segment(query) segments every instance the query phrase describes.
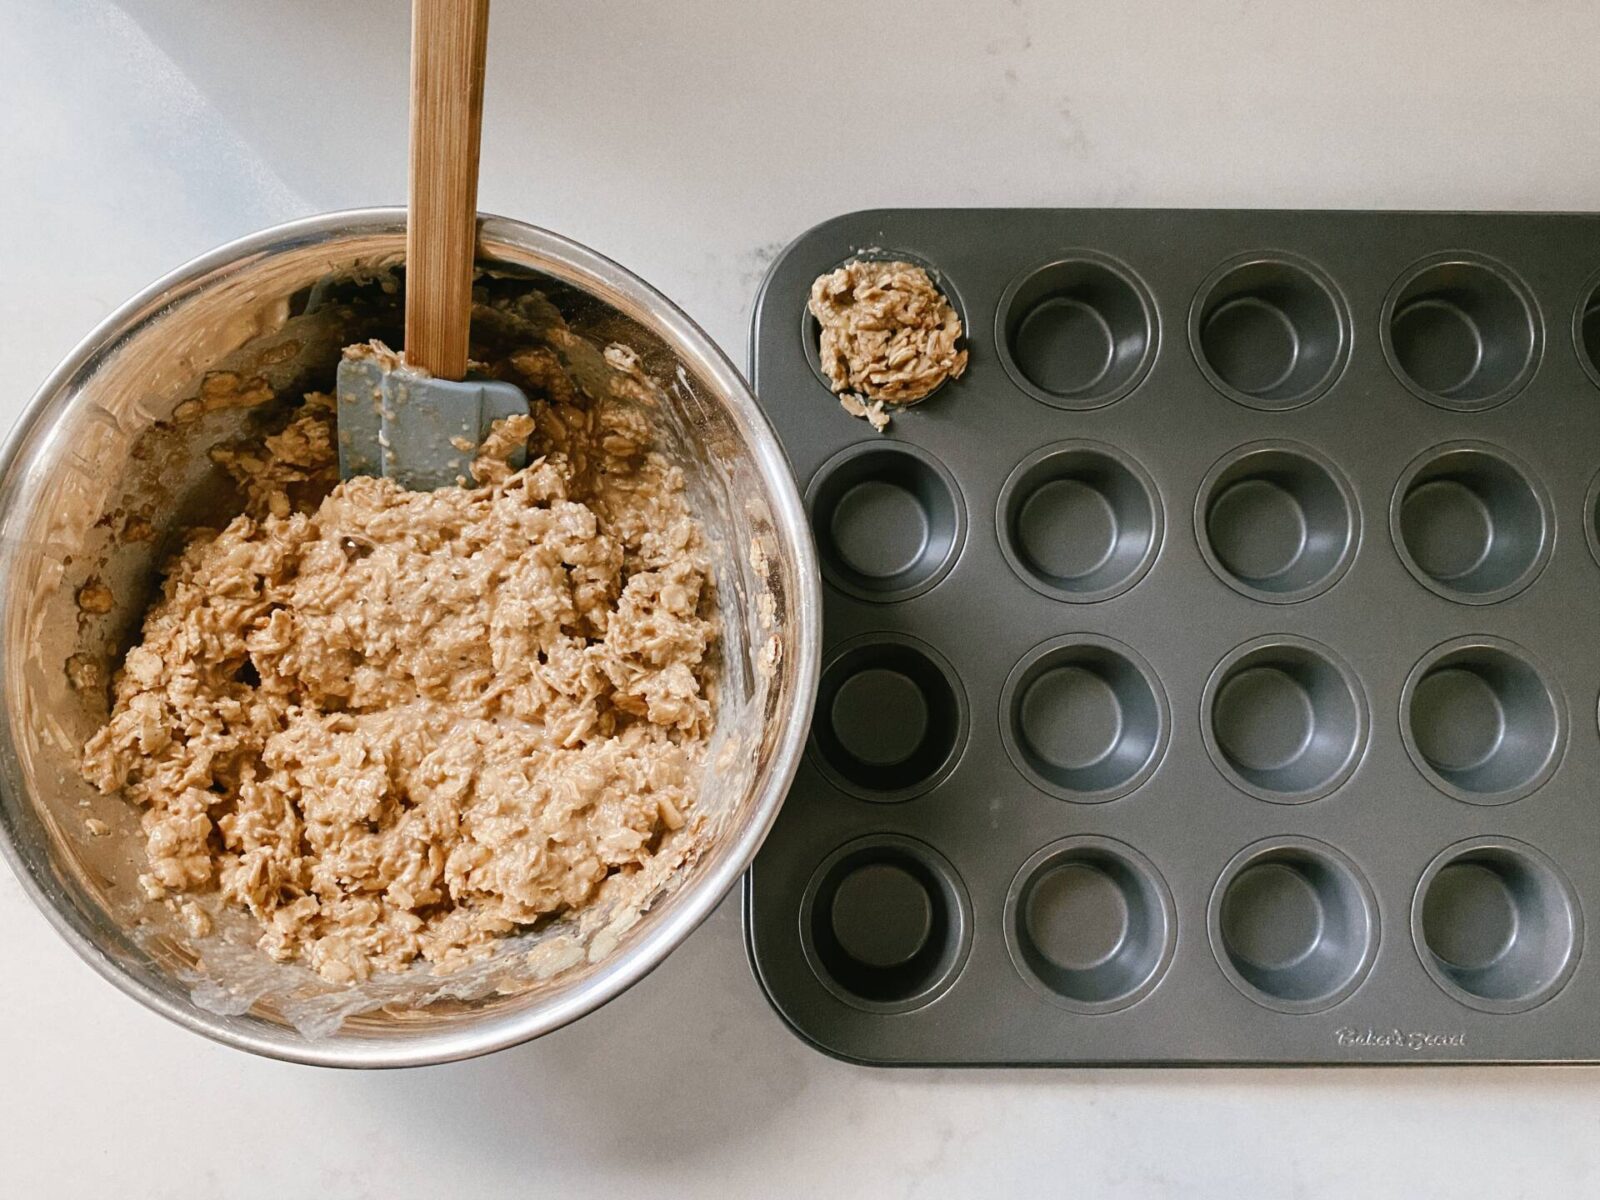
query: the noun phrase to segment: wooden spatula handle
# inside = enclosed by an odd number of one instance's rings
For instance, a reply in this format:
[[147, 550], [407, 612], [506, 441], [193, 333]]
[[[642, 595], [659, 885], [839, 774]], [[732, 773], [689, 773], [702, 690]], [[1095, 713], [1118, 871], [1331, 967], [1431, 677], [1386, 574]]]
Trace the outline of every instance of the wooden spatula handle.
[[489, 0], [414, 0], [411, 60], [410, 175], [405, 324], [405, 359], [444, 380], [462, 380], [467, 366], [480, 142]]

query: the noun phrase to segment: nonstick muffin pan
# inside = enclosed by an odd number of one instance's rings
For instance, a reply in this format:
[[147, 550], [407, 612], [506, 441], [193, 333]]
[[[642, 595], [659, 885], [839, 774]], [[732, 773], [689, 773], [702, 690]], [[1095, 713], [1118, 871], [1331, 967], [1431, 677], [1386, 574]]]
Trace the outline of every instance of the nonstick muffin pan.
[[[1600, 1060], [1600, 954], [1586, 945], [1600, 897], [1600, 225], [1595, 216], [1320, 212], [933, 210], [852, 213], [811, 230], [782, 253], [761, 289], [752, 338], [753, 381], [804, 489], [826, 579], [824, 665], [808, 757], [745, 886], [747, 940], [756, 973], [776, 1009], [800, 1035], [831, 1054], [871, 1064], [1043, 1064], [1548, 1062]], [[965, 320], [970, 369], [879, 434], [843, 411], [816, 369], [816, 325], [804, 312], [812, 279], [858, 255], [923, 263]]]

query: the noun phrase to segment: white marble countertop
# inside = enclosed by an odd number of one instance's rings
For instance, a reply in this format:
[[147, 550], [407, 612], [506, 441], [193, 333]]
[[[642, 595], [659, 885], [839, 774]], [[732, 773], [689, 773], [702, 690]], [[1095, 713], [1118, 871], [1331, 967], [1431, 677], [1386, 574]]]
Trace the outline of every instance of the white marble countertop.
[[[1044, 0], [820, 0], [785, 6], [725, 0], [608, 4], [497, 2], [491, 45], [481, 207], [563, 231], [617, 258], [672, 295], [742, 362], [750, 301], [765, 265], [784, 242], [830, 214], [871, 205], [1005, 204], [1600, 209], [1600, 7], [1587, 0], [1353, 0], [1048, 2]], [[733, 900], [649, 979], [603, 1011], [537, 1043], [471, 1063], [413, 1072], [362, 1074], [294, 1068], [211, 1045], [141, 1009], [83, 966], [0, 869], [0, 1194], [17, 1197], [566, 1196], [1128, 1194], [1142, 1196], [1562, 1195], [1587, 1192], [1600, 1172], [1600, 1074], [1590, 1070], [878, 1072], [842, 1065], [805, 1047], [771, 1014], [748, 970]], [[9, 423], [50, 367], [104, 314], [151, 278], [221, 241], [296, 215], [403, 199], [407, 22], [402, 1], [20, 0], [0, 41], [0, 423]]]

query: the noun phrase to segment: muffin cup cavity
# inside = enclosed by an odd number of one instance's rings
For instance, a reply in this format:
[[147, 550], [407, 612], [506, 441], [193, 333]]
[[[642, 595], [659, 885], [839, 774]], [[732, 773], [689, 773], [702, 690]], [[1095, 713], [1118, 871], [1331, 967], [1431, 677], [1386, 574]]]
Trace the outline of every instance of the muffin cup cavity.
[[1546, 1002], [1559, 992], [1575, 970], [1583, 942], [1582, 913], [1570, 880], [1548, 856], [1531, 846], [1510, 839], [1487, 837], [1462, 842], [1448, 848], [1429, 864], [1416, 889], [1411, 912], [1412, 939], [1425, 970], [1444, 991], [1466, 1006], [1492, 1013], [1521, 1013]]
[[849, 446], [826, 462], [814, 478], [806, 497], [824, 578], [842, 592], [865, 601], [886, 603], [908, 599], [929, 590], [943, 579], [959, 557], [966, 535], [966, 513], [960, 490], [949, 470], [927, 451], [906, 444], [877, 441]]
[[1396, 486], [1390, 509], [1391, 531], [1396, 550], [1408, 571], [1423, 585], [1441, 596], [1465, 604], [1493, 604], [1519, 594], [1536, 580], [1550, 559], [1554, 537], [1554, 511], [1548, 495], [1527, 466], [1504, 451], [1478, 442], [1455, 442], [1434, 448], [1411, 462]]
[[835, 785], [858, 798], [880, 801], [903, 801], [931, 790], [954, 770], [968, 733], [968, 710], [965, 694], [954, 668], [932, 647], [906, 635], [874, 634], [855, 639], [836, 650], [823, 667], [811, 735], [814, 761]]
[[1481, 255], [1455, 252], [1430, 256], [1411, 266], [1392, 288], [1384, 303], [1379, 325], [1384, 353], [1396, 375], [1410, 391], [1433, 405], [1459, 411], [1479, 411], [1507, 403], [1527, 385], [1537, 369], [1544, 331], [1536, 303], [1527, 287], [1505, 266]]
[[1036, 646], [1014, 667], [1001, 692], [1000, 715], [1002, 743], [1017, 769], [1038, 788], [1061, 799], [1087, 803], [1107, 802], [1132, 792], [1154, 773], [1170, 737], [1170, 712], [1166, 696], [1149, 664], [1129, 647], [1104, 636], [1065, 635]]
[[1349, 568], [1359, 542], [1359, 513], [1355, 492], [1336, 465], [1309, 447], [1287, 442], [1259, 442], [1239, 448], [1215, 464], [1202, 483], [1196, 505], [1196, 531], [1204, 561], [1225, 584], [1242, 594], [1268, 603], [1298, 603], [1332, 588]]
[[1365, 694], [1352, 669], [1328, 648], [1305, 638], [1279, 635], [1256, 639], [1231, 652], [1213, 672], [1202, 700], [1202, 733], [1213, 762], [1232, 783], [1251, 796], [1276, 803], [1304, 803], [1328, 796], [1347, 780], [1359, 764], [1368, 739], [1369, 717]]
[[1127, 267], [1108, 256], [1090, 250], [1075, 250], [1012, 281], [1001, 298], [996, 319], [996, 344], [1002, 364], [1017, 386], [1038, 401], [1063, 409], [1094, 409], [1118, 401], [1142, 382], [1154, 358], [1158, 338], [1154, 303], [1142, 282]]
[[1034, 854], [1020, 869], [1007, 894], [1004, 917], [1005, 936], [1012, 962], [1025, 981], [1048, 1000], [1073, 1011], [1089, 1014], [1112, 1012], [1127, 1008], [1154, 990], [1171, 960], [1177, 943], [1175, 905], [1164, 879], [1148, 859], [1123, 843], [1101, 837], [1081, 836], [1057, 841]]
[[1283, 254], [1246, 254], [1222, 264], [1200, 285], [1189, 315], [1189, 343], [1201, 371], [1222, 394], [1242, 405], [1265, 410], [1286, 410], [1300, 407], [1320, 397], [1332, 386], [1348, 361], [1351, 342], [1349, 311], [1333, 282], [1312, 263]]
[[1438, 646], [1416, 665], [1403, 687], [1401, 702], [1403, 741], [1416, 766], [1436, 787], [1456, 799], [1475, 804], [1507, 804], [1532, 794], [1555, 773], [1565, 746], [1567, 721], [1565, 703], [1546, 671], [1526, 651], [1500, 638], [1467, 636]]
[[1309, 1013], [1327, 1010], [1353, 994], [1365, 979], [1377, 954], [1380, 921], [1374, 893], [1355, 863], [1331, 846], [1305, 838], [1269, 839], [1246, 848], [1227, 865], [1214, 889], [1208, 911], [1208, 933], [1218, 964], [1237, 990], [1261, 1006], [1285, 1013]]
[[[962, 322], [963, 338], [957, 343], [958, 347], [969, 345], [970, 328], [964, 305], [957, 289], [931, 261], [913, 252], [870, 248], [833, 263], [825, 273], [830, 273], [853, 262], [905, 262], [922, 268]], [[818, 381], [829, 395], [837, 397], [827, 376], [822, 369], [820, 344], [821, 324], [809, 309], [809, 289], [802, 298], [800, 320], [800, 334], [803, 353], [808, 365]], [[921, 404], [936, 396], [954, 381], [946, 380], [923, 397], [909, 404], [886, 406], [892, 411]]]
[[972, 909], [965, 889], [952, 864], [927, 845], [908, 837], [880, 833], [855, 840], [831, 854], [814, 873], [801, 902], [801, 941], [807, 961], [823, 986], [845, 1003], [868, 1012], [897, 1013], [910, 1011], [930, 1003], [955, 981], [965, 963], [972, 939]]
[[1574, 343], [1582, 367], [1596, 385], [1600, 387], [1600, 272], [1597, 272], [1584, 287], [1581, 300], [1574, 314], [1573, 325]]
[[1586, 539], [1591, 553], [1597, 564], [1600, 565], [1600, 474], [1597, 474], [1587, 490], [1582, 511], [1582, 521]]
[[1115, 597], [1137, 584], [1153, 564], [1160, 548], [1165, 520], [1155, 484], [1143, 467], [1121, 451], [1099, 443], [1072, 440], [1045, 447], [1025, 458], [1012, 472], [1001, 492], [997, 509], [997, 530], [1003, 555], [1021, 580], [1045, 596], [1076, 603], [1091, 603]]

